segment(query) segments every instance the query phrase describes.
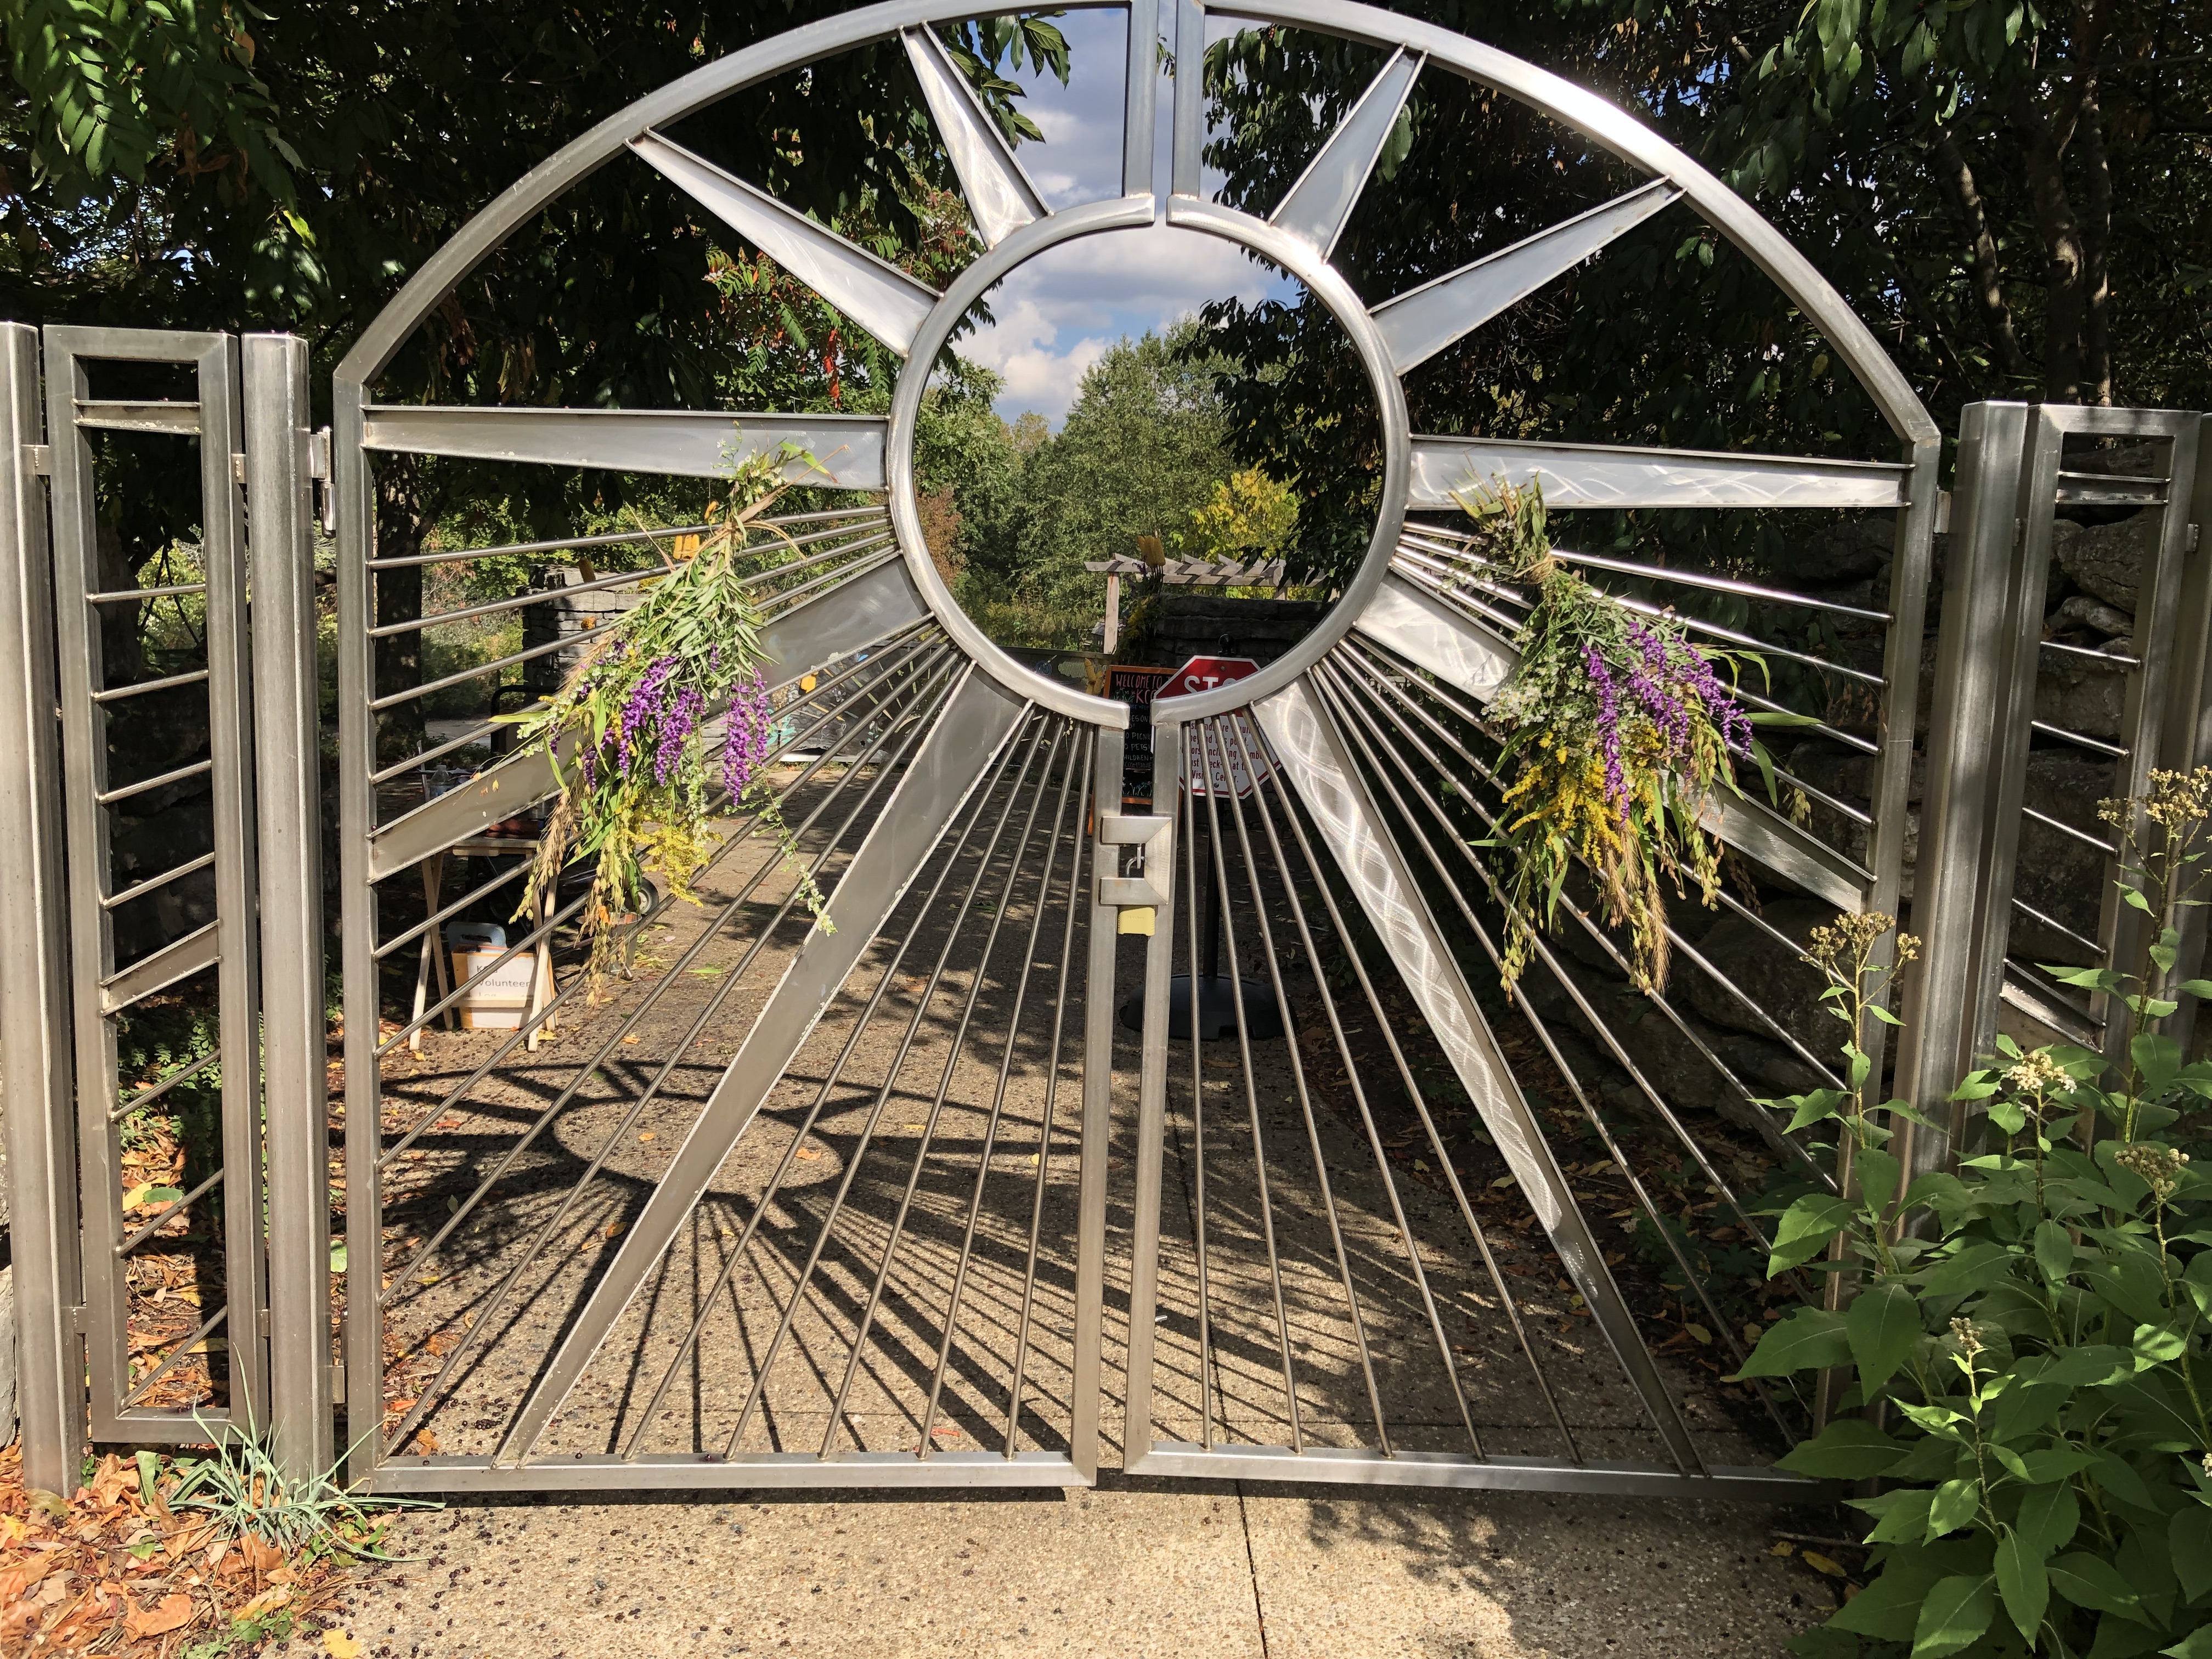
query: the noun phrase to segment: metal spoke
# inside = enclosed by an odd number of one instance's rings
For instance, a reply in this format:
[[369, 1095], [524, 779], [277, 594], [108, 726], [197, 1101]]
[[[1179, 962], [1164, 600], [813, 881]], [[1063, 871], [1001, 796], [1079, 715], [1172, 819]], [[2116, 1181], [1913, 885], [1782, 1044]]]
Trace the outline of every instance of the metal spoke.
[[[1674, 1231], [1669, 1228], [1628, 1156], [1595, 1108], [1523, 986], [1516, 981], [1512, 993], [1515, 1003], [1574, 1095], [1584, 1117], [1629, 1183], [1632, 1195], [1665, 1244], [1733, 1357], [1741, 1364], [1747, 1352], [1713, 1301], [1705, 1278], [1695, 1270]], [[1484, 862], [1466, 851], [1463, 838], [1418, 774], [1376, 726], [1374, 713], [1364, 713], [1362, 720], [1446, 838], [1461, 848], [1473, 870], [1502, 911], [1512, 909], [1500, 886]], [[1493, 966], [1502, 968], [1504, 958], [1489, 928], [1468, 903], [1458, 883], [1417, 825], [1414, 830], [1460, 914]], [[1367, 705], [1397, 729], [1399, 735], [1425, 757], [1426, 776], [1447, 775], [1396, 711], [1383, 702]], [[1753, 1379], [1753, 1386], [1778, 1427], [1788, 1433], [1766, 1389]], [[1540, 957], [1557, 975], [1561, 970], [1539, 940]], [[1404, 799], [1394, 787], [1392, 797], [1404, 813]]]
[[[1244, 1014], [1242, 969], [1222, 843], [1217, 793], [1210, 789], [1206, 795], [1212, 855], [1218, 889], [1241, 1066], [1253, 1144], [1257, 1201], [1268, 1264], [1292, 1445], [1302, 1451], [1304, 1442], [1289, 1324], [1270, 1194], [1250, 1036]], [[1232, 787], [1230, 793], [1233, 820], [1262, 942], [1262, 951], [1273, 976], [1279, 978], [1267, 908], [1243, 816], [1242, 799]], [[1219, 749], [1223, 776], [1235, 776], [1218, 716], [1202, 725], [1206, 774], [1211, 775], [1214, 753]], [[1259, 775], [1239, 730], [1237, 743], [1249, 777]], [[1290, 1004], [1278, 993], [1278, 1008], [1287, 1010]], [[1192, 1008], [1194, 1024], [1198, 1003], [1194, 994]]]
[[1325, 259], [1330, 256], [1426, 60], [1425, 55], [1411, 53], [1401, 47], [1391, 56], [1271, 216], [1270, 222], [1310, 245]]
[[1402, 375], [1600, 250], [1609, 242], [1680, 198], [1680, 189], [1661, 179], [1395, 297], [1375, 308], [1372, 315], [1389, 350], [1395, 371]]
[[[1045, 760], [1043, 775], [1048, 776], [1066, 737], [1066, 723], [1040, 722], [1040, 731], [1025, 744], [1022, 771], [1009, 797], [1009, 809], [1026, 793], [1030, 803], [977, 963], [971, 976], [966, 1000], [947, 1046], [945, 1060], [914, 1155], [907, 1182], [884, 1244], [870, 1295], [854, 1337], [848, 1362], [826, 1425], [819, 1455], [830, 1456], [890, 1275], [988, 975], [988, 972], [1042, 801], [1042, 792], [1026, 789], [1030, 769], [1047, 730], [1051, 732], [1052, 747]], [[975, 870], [979, 885], [997, 851], [996, 835]], [[988, 1176], [988, 1134], [978, 1182], [977, 1204], [980, 1208], [981, 1176]], [[965, 907], [950, 931], [956, 938], [966, 915]], [[964, 1273], [967, 1249], [963, 1246], [963, 1273], [955, 1279], [956, 1294]], [[924, 1456], [929, 1422], [922, 1423]], [[972, 1216], [968, 1240], [972, 1244]]]
[[[957, 1330], [994, 1150], [996, 1143], [1038, 941], [1048, 909], [1070, 794], [1079, 774], [1083, 780], [1073, 861], [1080, 863], [1082, 808], [1089, 795], [1089, 753], [1096, 737], [1079, 738], [1064, 773], [1032, 911], [1031, 922], [1020, 958], [1023, 963], [1006, 1027], [1000, 1066], [994, 1090], [938, 1354], [921, 1426], [918, 1455], [927, 1461], [934, 1449], [931, 1438]], [[1051, 1133], [1051, 1088], [1056, 1076], [1048, 1082], [1048, 1097], [1039, 1144], [1039, 1178], [1041, 1196], [1044, 1160]], [[1010, 901], [1023, 854], [1018, 851], [1008, 884], [1007, 896]], [[988, 945], [975, 975], [979, 987], [991, 952]], [[1067, 962], [1066, 940], [1059, 968], [1064, 987]], [[1071, 939], [1075, 889], [1071, 879], [1069, 911]], [[1060, 737], [1055, 736], [1052, 759], [1058, 758]], [[1032, 1245], [1029, 1261], [1033, 1268], [1036, 1248]], [[1022, 850], [1026, 850], [1028, 832], [1025, 827]], [[1052, 763], [1048, 759], [1045, 775], [1048, 780]]]
[[[1633, 1365], [1640, 1339], [1525, 1100], [1498, 1052], [1455, 961], [1444, 948], [1425, 901], [1404, 873], [1323, 713], [1296, 683], [1255, 707], [1270, 756], [1285, 768], [1366, 913], [1546, 1231], [1563, 1266], [1626, 1364]], [[1671, 1455], [1686, 1470], [1703, 1468], [1694, 1444], [1655, 1377], [1648, 1405]]]
[[[1086, 902], [1084, 889], [1085, 854], [1091, 842], [1082, 826], [1089, 822], [1098, 740], [1096, 732], [1091, 734], [1081, 758], [1083, 781], [1078, 802], [1065, 916], [1058, 967], [1039, 1142], [1038, 1167], [1033, 1187], [1019, 1319], [1010, 1376], [1003, 1452], [1009, 1461], [1016, 1455], [1018, 1419], [1034, 1312], [1045, 1195], [1052, 1160], [1052, 1139], [1061, 1066], [1062, 1045], [1075, 927]], [[1093, 981], [1086, 994], [1097, 996], [1100, 988]], [[1041, 888], [1039, 903], [1042, 908], [1048, 893]]]
[[[973, 872], [922, 990], [916, 994], [915, 1006], [816, 1236], [806, 1262], [799, 1271], [724, 1449], [724, 1457], [733, 1455], [764, 1395], [775, 1360], [811, 1285], [812, 1278], [893, 1093], [908, 1056], [925, 1020], [998, 842], [1017, 802], [1015, 791], [1005, 798], [984, 854], [972, 863]], [[986, 816], [992, 796], [1018, 752], [1033, 756], [1033, 745], [1023, 751], [1008, 743], [995, 757], [988, 775], [972, 796], [973, 806], [899, 952], [899, 961], [929, 916], [946, 879], [960, 864], [968, 842]], [[890, 983], [889, 975], [879, 981], [871, 1013]], [[857, 1044], [857, 1034], [847, 1046], [847, 1056]]]
[[1048, 216], [1049, 212], [995, 123], [932, 29], [919, 27], [902, 30], [901, 37], [961, 186], [977, 231], [986, 247], [994, 246], [1016, 228]]
[[629, 148], [641, 158], [903, 358], [939, 295], [902, 270], [653, 131], [630, 140]]
[[1911, 469], [1903, 465], [1753, 454], [1423, 435], [1414, 436], [1410, 506], [1415, 508], [1454, 508], [1452, 490], [1492, 486], [1500, 479], [1521, 488], [1539, 483], [1548, 510], [1656, 508], [1899, 507]]
[[[371, 450], [708, 477], [726, 477], [732, 464], [794, 445], [820, 467], [793, 459], [784, 469], [791, 481], [859, 489], [884, 489], [887, 422], [873, 416], [787, 415], [704, 410], [385, 404], [369, 406], [362, 447]], [[579, 545], [571, 539], [552, 544], [561, 550]]]
[[[722, 981], [647, 1089], [609, 1136], [453, 1351], [389, 1443], [403, 1444], [453, 1375], [476, 1334], [486, 1331], [525, 1273], [558, 1232], [607, 1158], [671, 1074], [677, 1062], [732, 992], [742, 974], [732, 971]], [[666, 990], [678, 983], [681, 975], [775, 866], [764, 866], [640, 1004], [574, 1073], [571, 1080], [408, 1264], [392, 1278], [400, 1283], [416, 1271], [482, 1201]], [[855, 822], [897, 771], [930, 724], [926, 718], [909, 729], [902, 748], [883, 765], [815, 858], [808, 873], [820, 871]], [[802, 833], [820, 817], [894, 734], [889, 724], [851, 765], [795, 834]], [[939, 714], [951, 692], [939, 690], [957, 671], [948, 666], [916, 693], [917, 699], [937, 696], [931, 714]], [[492, 1068], [496, 1054], [438, 1109], [441, 1113]], [[796, 897], [796, 889], [769, 927], [760, 930], [753, 951], [789, 912]], [[509, 1050], [524, 1035], [518, 1030], [503, 1047]]]
[[[886, 962], [874, 988], [757, 1199], [744, 1228], [701, 1300], [691, 1326], [666, 1364], [623, 1455], [633, 1461], [641, 1454], [644, 1437], [678, 1372], [696, 1349], [715, 1305], [741, 1262], [747, 1257], [753, 1240], [796, 1159], [896, 980], [908, 953], [925, 927], [936, 919], [936, 901], [961, 861], [961, 854], [981, 822], [1013, 752], [1009, 750], [992, 778], [975, 793], [967, 820], [915, 911], [906, 933]], [[779, 1329], [756, 1369], [756, 1389], [765, 1389], [767, 1375], [796, 1314], [812, 1266], [799, 1277], [779, 1320]], [[906, 1041], [910, 1043], [927, 1008], [928, 996], [921, 997]], [[878, 1105], [886, 1105], [899, 1068], [893, 1065]], [[817, 1255], [827, 1246], [830, 1229], [827, 1221], [817, 1235]], [[733, 1451], [746, 1419], [741, 1413], [738, 1432], [731, 1437], [728, 1452]], [[848, 1176], [857, 1170], [858, 1158], [848, 1160]]]
[[974, 787], [1025, 718], [1029, 708], [970, 667], [931, 726], [892, 796], [837, 884], [828, 908], [836, 932], [810, 932], [605, 1272], [572, 1324], [504, 1443], [516, 1455], [526, 1455], [734, 1146], [783, 1071]]

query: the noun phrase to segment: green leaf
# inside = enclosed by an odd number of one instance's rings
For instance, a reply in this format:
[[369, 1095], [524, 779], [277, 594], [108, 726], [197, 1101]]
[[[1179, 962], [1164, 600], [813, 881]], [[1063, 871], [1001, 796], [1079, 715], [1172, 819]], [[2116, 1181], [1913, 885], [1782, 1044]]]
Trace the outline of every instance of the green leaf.
[[2056, 1221], [2045, 1220], [2037, 1225], [2034, 1235], [2034, 1252], [2037, 1261], [2046, 1279], [2054, 1285], [2063, 1284], [2072, 1269], [2075, 1247], [2071, 1235], [2064, 1226]]
[[2002, 1246], [1986, 1240], [1973, 1240], [1967, 1242], [1952, 1255], [1917, 1276], [1923, 1295], [1931, 1297], [1966, 1294], [1984, 1287], [1988, 1281], [2001, 1276], [2010, 1260], [2009, 1253]]
[[2130, 1045], [2130, 1054], [2143, 1080], [2140, 1092], [2144, 1097], [2156, 1095], [2170, 1086], [2181, 1067], [2183, 1058], [2179, 1044], [2172, 1037], [2148, 1032], [2136, 1035]]
[[1911, 1289], [1900, 1281], [1890, 1280], [1867, 1285], [1845, 1310], [1845, 1327], [1861, 1388], [1869, 1395], [1888, 1381], [1909, 1356], [1923, 1329], [1918, 1300]]
[[2183, 1334], [2172, 1327], [2148, 1324], [2139, 1325], [2135, 1333], [2132, 1346], [2136, 1368], [2140, 1370], [2179, 1359], [2186, 1351], [2187, 1344]]
[[[1928, 1512], [1935, 1493], [1926, 1488], [1905, 1488], [1886, 1492], [1873, 1499], [1851, 1500], [1855, 1506], [1878, 1515], [1877, 1523], [1867, 1535], [1867, 1542], [1917, 1542], [1926, 1536]], [[2212, 1516], [2212, 1508], [2203, 1512]]]
[[1813, 1124], [1834, 1117], [1842, 1105], [1849, 1097], [1839, 1091], [1819, 1090], [1803, 1096], [1790, 1097], [1796, 1109], [1787, 1128], [1793, 1133]]
[[1929, 1508], [1927, 1537], [1929, 1541], [1964, 1527], [1972, 1520], [1980, 1505], [1979, 1482], [1973, 1478], [1960, 1478], [1945, 1481], [1935, 1492]]
[[2042, 1553], [2036, 1551], [2016, 1533], [2008, 1532], [1997, 1543], [1994, 1561], [1996, 1583], [2008, 1613], [2018, 1630], [2033, 1645], [2049, 1601], [2049, 1582]]
[[1974, 1644], [1986, 1632], [1994, 1615], [1993, 1577], [1985, 1574], [1979, 1577], [1958, 1576], [1942, 1579], [1925, 1595], [1914, 1634], [1911, 1659], [1942, 1659]]
[[2212, 1659], [2212, 1625], [2207, 1625], [2192, 1632], [2180, 1642], [2159, 1650], [2166, 1659]]
[[2073, 1388], [2097, 1385], [2130, 1374], [2133, 1369], [2130, 1351], [2115, 1346], [2098, 1344], [2069, 1348], [2038, 1380]]
[[2212, 1591], [2212, 1508], [2201, 1504], [2187, 1504], [2172, 1517], [2168, 1534], [2170, 1553], [2185, 1598], [2194, 1602]]
[[2141, 1613], [2141, 1601], [2135, 1590], [2109, 1562], [2085, 1552], [2070, 1552], [2049, 1564], [2051, 1587], [2075, 1606], [2105, 1612], [2117, 1612], [2134, 1617]]
[[[2031, 1451], [2022, 1455], [2022, 1462], [2028, 1471], [2026, 1480], [2036, 1487], [2068, 1481], [2072, 1475], [2088, 1467], [2094, 1461], [2093, 1455], [2073, 1445], [2063, 1445]], [[2055, 1548], [2067, 1540], [2062, 1538], [2051, 1546]]]
[[1859, 1480], [1883, 1474], [1894, 1466], [1906, 1448], [1865, 1419], [1841, 1418], [1832, 1420], [1815, 1439], [1801, 1443], [1779, 1461], [1781, 1467], [1820, 1479]]
[[2190, 979], [2172, 988], [2175, 991], [2201, 999], [2212, 999], [2212, 981], [2203, 979]]
[[2114, 970], [2050, 964], [2042, 964], [2042, 970], [2060, 982], [2108, 993], [2120, 989], [2124, 976]]
[[1900, 1564], [1893, 1559], [1859, 1595], [1850, 1599], [1829, 1620], [1829, 1626], [1883, 1640], [1903, 1642], [1912, 1640], [1923, 1598], [1935, 1580], [1920, 1563]]
[[1778, 1228], [1769, 1267], [1770, 1277], [1808, 1261], [1826, 1249], [1828, 1241], [1849, 1224], [1856, 1206], [1843, 1197], [1810, 1194], [1792, 1204], [1784, 1215]]
[[2039, 1560], [2046, 1559], [2071, 1541], [2079, 1524], [2080, 1505], [2069, 1483], [2063, 1482], [2032, 1488], [2024, 1497], [2009, 1535], [2015, 1538]]
[[1865, 1147], [1855, 1153], [1853, 1172], [1865, 1202], [1875, 1212], [1886, 1215], [1898, 1188], [1901, 1167], [1895, 1157], [1877, 1148]]

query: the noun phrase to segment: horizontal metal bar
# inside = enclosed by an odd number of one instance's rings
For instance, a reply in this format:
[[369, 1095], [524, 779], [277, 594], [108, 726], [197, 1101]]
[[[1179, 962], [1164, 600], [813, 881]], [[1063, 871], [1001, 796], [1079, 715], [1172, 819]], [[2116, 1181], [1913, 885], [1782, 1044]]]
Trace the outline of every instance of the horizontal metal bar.
[[1554, 549], [1552, 556], [1565, 563], [1712, 591], [1887, 623], [1893, 620], [1890, 613], [1839, 604], [1788, 591], [1699, 573], [1690, 572]]
[[118, 1258], [127, 1255], [148, 1237], [193, 1204], [224, 1179], [226, 1171], [219, 1168], [191, 1190], [167, 1206], [151, 1219], [113, 1248], [113, 1255]]
[[211, 757], [118, 789], [94, 795], [96, 804], [106, 805], [211, 771], [214, 763]]
[[207, 585], [204, 581], [141, 588], [97, 592], [85, 594], [85, 603], [94, 605], [143, 601], [165, 597], [204, 593]]
[[2039, 720], [2031, 720], [2031, 727], [2035, 733], [2049, 737], [2114, 758], [2124, 757], [2130, 752], [2129, 749], [2115, 745], [2076, 732]]
[[2110, 948], [2094, 939], [2081, 934], [2057, 920], [2027, 904], [2015, 896], [2011, 901], [2012, 908], [2100, 957], [2110, 957]]
[[[703, 521], [693, 524], [605, 532], [519, 544], [446, 550], [406, 556], [369, 560], [366, 567], [373, 571], [499, 556], [519, 556], [652, 541], [665, 537], [710, 533], [721, 526], [715, 521]], [[886, 517], [885, 509], [878, 503], [862, 507], [763, 518], [753, 521], [757, 526], [782, 526], [841, 519]]]
[[378, 786], [408, 772], [418, 769], [458, 750], [469, 747], [501, 729], [501, 722], [487, 720], [441, 744], [369, 775], [369, 783]]
[[[368, 702], [370, 712], [378, 712], [563, 649], [574, 648], [580, 642], [572, 638], [562, 638], [391, 694]], [[619, 615], [610, 621], [609, 627], [619, 626], [626, 618]]]
[[180, 1068], [135, 1096], [109, 1114], [110, 1122], [118, 1122], [143, 1109], [173, 1088], [189, 1079], [221, 1059], [221, 1051], [217, 1048], [185, 1066]]
[[135, 683], [125, 686], [93, 692], [90, 700], [97, 705], [120, 701], [157, 691], [203, 682], [209, 678], [209, 670], [201, 669], [150, 681]]
[[1547, 509], [1902, 507], [1910, 468], [1902, 463], [1844, 461], [1804, 457], [1485, 439], [1417, 434], [1413, 437], [1409, 506], [1417, 508], [1454, 507], [1452, 490], [1492, 485], [1498, 478], [1520, 487], [1539, 483]]
[[100, 902], [103, 909], [112, 910], [167, 884], [212, 866], [216, 856], [212, 851], [197, 859], [159, 874], [112, 896], [102, 897]]
[[2087, 659], [2095, 664], [2118, 671], [2141, 666], [2141, 659], [2132, 655], [2076, 646], [2053, 640], [2039, 641], [2039, 648]]
[[799, 416], [734, 411], [371, 404], [367, 409], [362, 446], [366, 449], [625, 471], [722, 477], [735, 460], [757, 457], [791, 442], [820, 465], [793, 462], [784, 470], [791, 483], [867, 491], [884, 489], [888, 421], [881, 416], [833, 414]]
[[1875, 821], [1871, 814], [1853, 806], [1801, 779], [1777, 765], [1772, 771], [1778, 781], [1786, 781], [1807, 796], [1863, 826], [1871, 827]]
[[1881, 753], [1878, 744], [1814, 718], [1802, 716], [1802, 712], [1749, 691], [1738, 685], [1731, 692], [1739, 700], [1765, 712], [1801, 717], [1811, 722], [1787, 728], [1799, 732], [1822, 736], [1870, 756]]
[[[2057, 505], [2124, 506], [2160, 506], [2167, 501], [2168, 479], [2134, 479], [2100, 475], [2062, 472], [2052, 498]], [[2066, 483], [2070, 477], [2082, 482]]]
[[1309, 1447], [1302, 1452], [1283, 1446], [1217, 1446], [1212, 1452], [1187, 1442], [1155, 1442], [1123, 1464], [1128, 1474], [1168, 1479], [1228, 1479], [1327, 1482], [1341, 1484], [1697, 1498], [1792, 1504], [1824, 1501], [1832, 1486], [1776, 1468], [1713, 1467], [1706, 1476], [1689, 1474], [1666, 1465], [1636, 1462], [1563, 1462], [1539, 1458], [1496, 1455], [1482, 1460], [1459, 1454]]
[[516, 1465], [498, 1465], [488, 1457], [434, 1456], [388, 1458], [372, 1471], [366, 1484], [369, 1491], [393, 1494], [505, 1491], [625, 1491], [639, 1487], [693, 1490], [761, 1489], [1077, 1487], [1092, 1484], [1062, 1452], [1027, 1450], [1010, 1458], [999, 1452], [935, 1452], [925, 1462], [911, 1453], [846, 1452], [826, 1458], [802, 1453], [658, 1455], [631, 1458], [599, 1454], [545, 1458]]
[[219, 921], [210, 921], [100, 981], [101, 1012], [115, 1014], [139, 1000], [220, 961]]
[[[434, 913], [392, 939], [375, 948], [372, 955], [379, 962], [412, 942], [453, 915], [518, 878], [534, 866], [534, 859], [520, 856], [514, 866], [496, 874], [453, 903]], [[518, 854], [535, 852], [535, 843], [517, 839], [515, 850]]]
[[1666, 620], [1691, 631], [1744, 647], [1761, 655], [1778, 657], [1808, 665], [1824, 673], [1848, 678], [1879, 689], [1886, 689], [1887, 682], [1882, 676], [1787, 647], [1626, 595], [1613, 595], [1613, 602], [1634, 612]]
[[383, 639], [536, 605], [544, 605], [602, 590], [665, 578], [672, 571], [672, 566], [661, 564], [556, 588], [537, 590], [463, 609], [426, 616], [420, 618], [370, 628], [366, 633], [370, 639]]
[[200, 431], [201, 405], [198, 401], [92, 399], [76, 399], [74, 403], [74, 417], [76, 426], [91, 428], [151, 432], [193, 436]]
[[2108, 856], [2118, 857], [2118, 851], [2112, 844], [2038, 810], [2022, 805], [2020, 810], [2025, 817], [2041, 823], [2081, 843], [2100, 851]]

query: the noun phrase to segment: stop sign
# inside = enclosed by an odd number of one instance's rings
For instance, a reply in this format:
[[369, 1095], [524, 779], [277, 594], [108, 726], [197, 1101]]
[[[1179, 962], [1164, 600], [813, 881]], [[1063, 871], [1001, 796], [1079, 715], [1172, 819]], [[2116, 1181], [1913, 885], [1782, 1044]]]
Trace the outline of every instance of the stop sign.
[[[1241, 712], [1231, 717], [1233, 726], [1218, 728], [1209, 737], [1196, 725], [1187, 726], [1181, 776], [1184, 788], [1197, 796], [1236, 794], [1240, 799], [1249, 799], [1258, 783], [1266, 781], [1273, 769], [1262, 754], [1259, 734], [1248, 716]], [[1155, 696], [1165, 698], [1190, 695], [1245, 678], [1257, 672], [1260, 664], [1247, 657], [1194, 656], [1170, 676]], [[1259, 768], [1256, 779], [1245, 762], [1248, 752]]]

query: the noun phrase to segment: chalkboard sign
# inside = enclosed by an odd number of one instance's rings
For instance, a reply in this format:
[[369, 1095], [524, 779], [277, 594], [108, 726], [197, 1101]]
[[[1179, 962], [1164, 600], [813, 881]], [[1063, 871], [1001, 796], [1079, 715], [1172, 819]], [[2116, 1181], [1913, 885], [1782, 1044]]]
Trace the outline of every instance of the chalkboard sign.
[[1131, 723], [1124, 739], [1123, 805], [1151, 805], [1154, 763], [1151, 712], [1153, 698], [1174, 670], [1158, 666], [1115, 665], [1109, 672], [1107, 696], [1131, 706]]

